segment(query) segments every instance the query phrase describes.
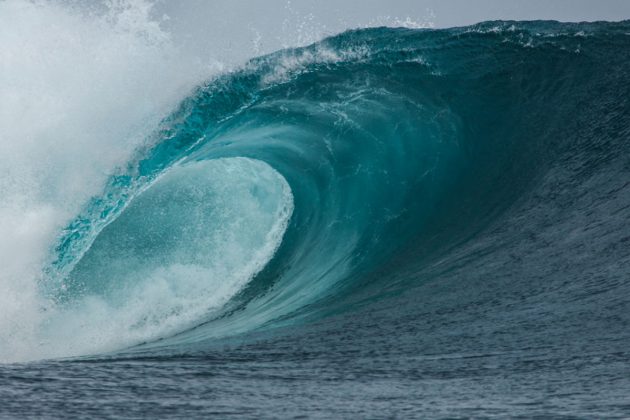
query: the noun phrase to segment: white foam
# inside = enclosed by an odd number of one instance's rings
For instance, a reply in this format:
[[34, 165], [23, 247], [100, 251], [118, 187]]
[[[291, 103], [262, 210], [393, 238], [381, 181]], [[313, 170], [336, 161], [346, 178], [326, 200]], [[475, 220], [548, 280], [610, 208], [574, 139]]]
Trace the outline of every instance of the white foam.
[[101, 13], [90, 13], [57, 3], [20, 0], [0, 1], [0, 337], [0, 360], [18, 359], [37, 338], [30, 335], [42, 321], [41, 302], [36, 288], [43, 264], [61, 229], [79, 210], [92, 195], [98, 194], [107, 178], [126, 162], [160, 120], [198, 83], [221, 67], [217, 63], [184, 56], [173, 45], [168, 34], [150, 16], [151, 5], [144, 0], [114, 1]]

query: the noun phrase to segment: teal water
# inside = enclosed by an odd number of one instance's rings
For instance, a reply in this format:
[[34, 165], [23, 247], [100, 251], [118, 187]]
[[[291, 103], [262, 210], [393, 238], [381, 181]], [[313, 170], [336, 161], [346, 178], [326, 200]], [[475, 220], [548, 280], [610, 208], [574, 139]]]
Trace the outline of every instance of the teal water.
[[[10, 386], [0, 385], [3, 400], [15, 391], [21, 400], [0, 408], [0, 413], [71, 415], [88, 407], [117, 415], [235, 415], [257, 417], [356, 415], [396, 416], [517, 416], [590, 417], [627, 415], [630, 308], [630, 228], [630, 23], [489, 22], [470, 27], [444, 30], [370, 29], [347, 32], [301, 49], [286, 50], [252, 60], [240, 70], [218, 77], [197, 88], [158, 128], [149, 142], [63, 232], [39, 288], [56, 309], [45, 336], [54, 343], [60, 324], [77, 323], [71, 345], [58, 347], [61, 360], [0, 367]], [[80, 386], [83, 390], [61, 403], [60, 396]], [[269, 403], [283, 397], [287, 404]]]

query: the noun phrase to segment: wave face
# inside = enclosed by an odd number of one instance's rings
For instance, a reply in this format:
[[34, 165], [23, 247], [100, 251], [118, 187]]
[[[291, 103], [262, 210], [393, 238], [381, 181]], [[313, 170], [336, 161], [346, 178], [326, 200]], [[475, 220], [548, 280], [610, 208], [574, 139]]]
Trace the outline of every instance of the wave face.
[[[435, 343], [451, 346], [447, 338], [465, 324], [472, 329], [499, 333], [494, 349], [534, 346], [553, 339], [535, 328], [536, 323], [583, 339], [617, 334], [628, 322], [630, 260], [628, 255], [630, 116], [630, 23], [581, 24], [493, 22], [452, 30], [370, 29], [347, 32], [304, 48], [286, 50], [252, 60], [239, 70], [217, 77], [197, 88], [160, 126], [62, 232], [43, 271], [38, 287], [40, 316], [28, 335], [37, 339], [35, 357], [64, 357], [115, 352], [165, 354], [203, 350], [226, 338], [253, 333], [295, 331], [333, 319], [350, 320], [388, 313], [377, 323], [403, 351], [414, 352], [413, 327], [441, 320], [423, 332]], [[374, 330], [363, 324], [357, 337]]]

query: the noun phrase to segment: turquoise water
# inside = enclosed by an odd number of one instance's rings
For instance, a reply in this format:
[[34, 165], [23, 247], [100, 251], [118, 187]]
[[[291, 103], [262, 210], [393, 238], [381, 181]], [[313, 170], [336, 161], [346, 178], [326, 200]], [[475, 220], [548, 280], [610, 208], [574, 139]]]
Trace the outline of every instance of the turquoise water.
[[[470, 27], [444, 30], [374, 29], [350, 31], [304, 48], [282, 51], [252, 60], [242, 68], [202, 84], [156, 130], [150, 140], [62, 232], [38, 287], [55, 311], [40, 334], [55, 345], [57, 361], [0, 367], [11, 386], [0, 386], [3, 400], [15, 389], [21, 401], [9, 403], [0, 413], [72, 415], [87, 406], [133, 417], [135, 410], [153, 415], [327, 416], [331, 415], [424, 416], [623, 416], [627, 411], [630, 308], [630, 254], [628, 246], [630, 211], [630, 23], [489, 22]], [[296, 404], [270, 404], [270, 399], [288, 398]], [[40, 380], [37, 394], [24, 384]], [[71, 324], [70, 336], [56, 333]]]

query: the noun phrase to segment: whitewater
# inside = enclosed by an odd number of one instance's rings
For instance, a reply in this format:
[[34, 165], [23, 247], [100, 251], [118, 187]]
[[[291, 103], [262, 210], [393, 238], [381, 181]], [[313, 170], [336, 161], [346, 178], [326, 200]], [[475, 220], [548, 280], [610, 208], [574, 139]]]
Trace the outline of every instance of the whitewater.
[[306, 16], [273, 43], [285, 48], [265, 50], [266, 38], [253, 27], [250, 49], [202, 55], [180, 44], [166, 15], [156, 15], [154, 3], [142, 1], [112, 1], [100, 6], [7, 0], [0, 5], [0, 417], [116, 416], [191, 416], [288, 417], [299, 416], [624, 417], [628, 413], [630, 274], [630, 22], [581, 23], [494, 21], [460, 28], [432, 29], [429, 21], [387, 17], [335, 34]]

